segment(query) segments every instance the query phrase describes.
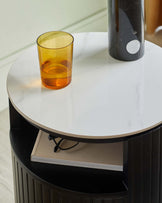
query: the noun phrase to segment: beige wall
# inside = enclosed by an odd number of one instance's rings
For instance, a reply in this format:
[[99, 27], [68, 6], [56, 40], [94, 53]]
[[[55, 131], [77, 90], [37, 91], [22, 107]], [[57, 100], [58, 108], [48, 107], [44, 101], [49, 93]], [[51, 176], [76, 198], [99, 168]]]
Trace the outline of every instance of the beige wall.
[[11, 66], [17, 57], [27, 48], [34, 44], [37, 36], [44, 32], [54, 30], [63, 30], [71, 32], [98, 31], [107, 31], [107, 0], [43, 0], [6, 0], [1, 4], [0, 21], [1, 28], [0, 37], [0, 42], [1, 46], [0, 53], [0, 111], [7, 107], [8, 103], [6, 88], [6, 80], [8, 71]]
[[95, 13], [105, 9], [105, 5], [106, 1], [104, 0], [80, 0], [82, 1], [76, 0], [7, 0], [3, 2], [3, 7], [1, 4], [0, 21], [1, 28], [0, 39], [1, 48], [0, 51], [0, 58], [6, 57], [10, 54], [27, 46], [35, 41], [35, 39], [40, 33], [51, 30], [59, 30], [76, 23], [79, 21], [92, 15]]

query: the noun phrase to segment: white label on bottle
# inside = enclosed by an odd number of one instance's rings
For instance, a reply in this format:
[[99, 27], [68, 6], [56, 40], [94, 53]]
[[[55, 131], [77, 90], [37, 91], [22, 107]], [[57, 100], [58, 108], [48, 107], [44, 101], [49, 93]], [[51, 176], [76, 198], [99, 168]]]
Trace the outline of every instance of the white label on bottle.
[[133, 40], [129, 42], [128, 43], [126, 47], [127, 52], [131, 54], [136, 54], [140, 49], [140, 42], [137, 40]]

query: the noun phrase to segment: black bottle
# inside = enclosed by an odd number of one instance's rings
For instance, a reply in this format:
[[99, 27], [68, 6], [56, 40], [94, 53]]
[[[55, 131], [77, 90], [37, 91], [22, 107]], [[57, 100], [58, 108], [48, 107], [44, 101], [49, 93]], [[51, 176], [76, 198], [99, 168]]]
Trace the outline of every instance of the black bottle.
[[108, 0], [108, 16], [109, 24], [108, 28], [109, 36], [109, 52], [111, 56], [117, 59], [125, 61], [131, 61], [136, 60], [142, 57], [144, 53], [144, 4], [144, 0]]

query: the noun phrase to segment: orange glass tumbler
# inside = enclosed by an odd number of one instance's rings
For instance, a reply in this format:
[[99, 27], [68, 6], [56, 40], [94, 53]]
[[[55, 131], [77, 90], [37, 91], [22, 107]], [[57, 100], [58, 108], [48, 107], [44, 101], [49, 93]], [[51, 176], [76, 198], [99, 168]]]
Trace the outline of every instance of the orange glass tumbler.
[[72, 35], [66, 32], [60, 31], [53, 31], [45, 33], [38, 37], [37, 42], [39, 61], [40, 67], [40, 71], [42, 84], [46, 87], [50, 89], [60, 89], [70, 84], [72, 76], [72, 71], [73, 49], [73, 45], [74, 39]]

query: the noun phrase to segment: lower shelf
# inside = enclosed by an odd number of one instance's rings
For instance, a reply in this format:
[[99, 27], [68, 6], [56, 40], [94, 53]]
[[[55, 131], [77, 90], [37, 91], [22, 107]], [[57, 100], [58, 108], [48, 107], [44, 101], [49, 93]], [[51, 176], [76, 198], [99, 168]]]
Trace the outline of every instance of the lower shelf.
[[[127, 191], [123, 191], [112, 193], [96, 193], [80, 192], [66, 189], [66, 188], [59, 186], [55, 186], [40, 178], [32, 172], [25, 166], [22, 163], [17, 157], [17, 156], [13, 150], [12, 151], [13, 167], [14, 179], [15, 199], [15, 203], [81, 203], [101, 203], [99, 202], [106, 203], [111, 203], [115, 201], [115, 203], [127, 203], [128, 201], [128, 196]], [[88, 181], [85, 181], [85, 187], [87, 187], [86, 182]], [[61, 181], [62, 180], [60, 176], [60, 183]], [[97, 180], [96, 179], [96, 184], [98, 184]]]
[[[122, 180], [123, 180], [122, 175], [123, 174], [111, 172], [107, 175], [107, 171], [98, 170], [96, 171], [94, 170], [90, 172], [85, 169], [81, 169], [82, 171], [81, 173], [79, 168], [72, 168], [66, 167], [50, 166], [45, 164], [39, 165], [34, 165], [30, 160], [30, 156], [39, 130], [29, 123], [18, 114], [15, 110], [13, 116], [11, 124], [10, 138], [12, 151], [13, 167], [14, 181], [15, 199], [15, 203], [93, 203], [128, 203], [128, 192], [124, 186]], [[17, 119], [16, 121], [15, 116]]]

